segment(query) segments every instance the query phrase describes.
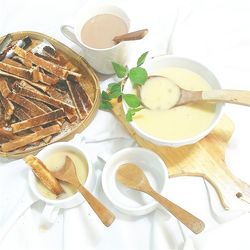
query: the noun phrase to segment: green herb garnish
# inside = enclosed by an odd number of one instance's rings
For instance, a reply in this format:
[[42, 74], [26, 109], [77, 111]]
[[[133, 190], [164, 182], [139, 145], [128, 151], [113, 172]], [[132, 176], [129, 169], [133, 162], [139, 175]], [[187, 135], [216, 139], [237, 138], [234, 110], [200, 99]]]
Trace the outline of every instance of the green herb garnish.
[[117, 76], [121, 80], [118, 82], [109, 83], [107, 91], [102, 91], [101, 98], [100, 109], [105, 110], [111, 110], [113, 107], [111, 101], [112, 99], [117, 98], [119, 99], [123, 98], [129, 108], [126, 114], [126, 120], [130, 123], [133, 119], [133, 117], [136, 113], [144, 108], [139, 97], [134, 94], [127, 94], [123, 93], [123, 86], [126, 80], [129, 78], [131, 82], [134, 89], [138, 88], [145, 83], [148, 78], [148, 74], [146, 70], [140, 66], [144, 63], [147, 56], [148, 52], [144, 52], [138, 59], [137, 62], [137, 66], [130, 69], [126, 66], [124, 66], [115, 62], [112, 62], [112, 65]]
[[136, 67], [132, 68], [129, 72], [129, 79], [130, 79], [132, 83], [134, 88], [136, 88], [136, 87], [144, 84], [148, 77], [147, 71], [143, 68], [141, 67]]

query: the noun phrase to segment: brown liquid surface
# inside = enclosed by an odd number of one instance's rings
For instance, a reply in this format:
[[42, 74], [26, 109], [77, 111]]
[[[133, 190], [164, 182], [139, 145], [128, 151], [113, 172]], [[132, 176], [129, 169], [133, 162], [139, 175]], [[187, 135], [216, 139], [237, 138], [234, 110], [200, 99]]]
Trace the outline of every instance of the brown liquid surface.
[[110, 14], [101, 14], [93, 17], [86, 22], [81, 31], [81, 38], [82, 42], [90, 47], [99, 49], [108, 48], [114, 46], [115, 44], [112, 40], [115, 36], [127, 33], [128, 32], [128, 28], [124, 20], [117, 16]]

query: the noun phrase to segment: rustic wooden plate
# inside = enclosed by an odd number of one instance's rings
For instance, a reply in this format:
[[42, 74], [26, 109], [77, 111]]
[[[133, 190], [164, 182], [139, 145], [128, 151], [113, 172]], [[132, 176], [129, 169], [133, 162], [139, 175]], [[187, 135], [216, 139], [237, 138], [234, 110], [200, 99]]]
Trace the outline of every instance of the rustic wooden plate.
[[[100, 94], [99, 81], [94, 71], [91, 67], [85, 60], [85, 59], [63, 44], [53, 38], [48, 36], [41, 33], [34, 32], [30, 31], [24, 31], [20, 32], [16, 32], [11, 34], [13, 40], [18, 40], [28, 36], [33, 40], [36, 40], [41, 43], [44, 39], [48, 41], [58, 50], [60, 50], [66, 59], [68, 59], [73, 65], [77, 66], [79, 71], [82, 75], [83, 80], [80, 82], [84, 87], [87, 93], [90, 97], [93, 103], [93, 106], [87, 116], [83, 121], [79, 119], [72, 123], [65, 122], [62, 127], [62, 132], [54, 136], [51, 141], [47, 144], [42, 141], [39, 145], [33, 146], [29, 146], [23, 149], [18, 149], [8, 153], [0, 151], [0, 156], [5, 157], [21, 158], [22, 157], [29, 153], [36, 153], [44, 147], [49, 144], [60, 141], [66, 141], [71, 139], [75, 134], [80, 132], [88, 126], [95, 116], [99, 106], [100, 98]], [[0, 37], [0, 43], [4, 38], [5, 37]]]

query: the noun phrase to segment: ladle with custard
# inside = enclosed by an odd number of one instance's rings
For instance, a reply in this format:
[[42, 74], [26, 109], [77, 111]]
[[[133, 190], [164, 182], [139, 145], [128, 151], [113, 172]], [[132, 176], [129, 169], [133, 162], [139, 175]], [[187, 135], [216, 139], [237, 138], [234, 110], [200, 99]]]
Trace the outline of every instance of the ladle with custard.
[[[217, 105], [218, 102], [228, 102], [238, 104], [246, 105], [250, 106], [250, 91], [223, 90], [217, 88], [220, 87], [216, 83], [216, 78], [210, 77], [203, 77], [202, 73], [198, 73], [190, 69], [175, 65], [173, 66], [162, 67], [159, 69], [155, 68], [149, 71], [151, 75], [143, 85], [137, 89], [133, 89], [131, 84], [125, 84], [125, 93], [133, 93], [140, 97], [143, 109], [137, 112], [134, 116], [131, 125], [141, 134], [151, 141], [151, 138], [157, 144], [159, 139], [165, 146], [165, 140], [169, 145], [181, 141], [188, 141], [202, 133], [212, 126], [219, 116], [219, 111], [221, 106]], [[215, 81], [215, 84], [210, 83], [210, 81]], [[166, 62], [171, 59], [166, 58]]]
[[[134, 115], [132, 124], [137, 131], [151, 137], [158, 138], [162, 141], [174, 141], [185, 140], [193, 137], [202, 131], [206, 130], [216, 117], [217, 104], [209, 102], [193, 103], [173, 107], [178, 101], [180, 92], [180, 88], [187, 89], [193, 91], [210, 91], [212, 88], [207, 79], [191, 70], [182, 67], [172, 66], [167, 67], [162, 67], [158, 70], [156, 69], [149, 71], [152, 75], [162, 76], [160, 77], [150, 77], [140, 89], [138, 89], [137, 96], [141, 95], [141, 101], [145, 107]], [[136, 90], [132, 88], [132, 85], [126, 84], [125, 87], [125, 93], [132, 93], [136, 94]], [[170, 81], [170, 91], [168, 88], [169, 81], [165, 80], [169, 78], [179, 83], [178, 87]]]
[[151, 75], [145, 83], [145, 84], [141, 86], [139, 92], [141, 99], [142, 103], [146, 108], [154, 110], [154, 109], [167, 110], [173, 108], [177, 106], [184, 105], [189, 103], [205, 101], [214, 102], [223, 102], [242, 105], [250, 106], [250, 91], [242, 90], [231, 90], [217, 89], [202, 91], [198, 91], [188, 90], [180, 87], [178, 83], [170, 77], [157, 75]]

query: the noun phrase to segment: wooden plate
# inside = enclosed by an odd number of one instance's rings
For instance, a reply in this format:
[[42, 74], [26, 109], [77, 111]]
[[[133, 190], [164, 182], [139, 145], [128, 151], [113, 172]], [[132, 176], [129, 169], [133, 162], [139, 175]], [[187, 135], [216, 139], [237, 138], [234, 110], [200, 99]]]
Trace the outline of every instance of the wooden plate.
[[[39, 145], [33, 146], [28, 146], [23, 149], [18, 149], [8, 153], [0, 151], [0, 156], [5, 157], [9, 157], [20, 158], [24, 156], [29, 153], [35, 153], [40, 150], [47, 145], [55, 142], [62, 141], [66, 141], [71, 139], [75, 134], [80, 132], [88, 126], [95, 116], [99, 106], [100, 98], [100, 94], [99, 81], [96, 75], [91, 67], [85, 60], [85, 59], [63, 44], [53, 38], [48, 36], [41, 33], [34, 32], [30, 31], [24, 31], [20, 32], [16, 32], [11, 34], [13, 40], [18, 40], [22, 39], [28, 35], [32, 40], [36, 40], [42, 42], [44, 39], [48, 41], [57, 49], [61, 51], [65, 58], [69, 60], [73, 65], [77, 66], [79, 71], [82, 75], [83, 80], [80, 82], [84, 87], [87, 93], [90, 97], [93, 103], [93, 105], [90, 111], [84, 120], [79, 119], [72, 123], [65, 122], [62, 127], [62, 131], [58, 134], [54, 136], [48, 144], [42, 141]], [[4, 38], [5, 37], [0, 37], [0, 43]]]

